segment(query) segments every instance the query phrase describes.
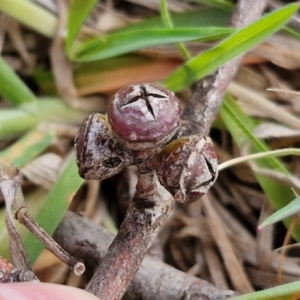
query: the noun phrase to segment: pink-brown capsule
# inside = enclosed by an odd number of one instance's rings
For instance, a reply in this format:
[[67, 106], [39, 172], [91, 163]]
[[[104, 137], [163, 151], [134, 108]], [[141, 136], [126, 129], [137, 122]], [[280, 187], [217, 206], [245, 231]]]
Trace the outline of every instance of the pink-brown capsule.
[[114, 138], [107, 125], [106, 116], [96, 113], [87, 117], [84, 121], [75, 139], [75, 147], [76, 161], [79, 168], [79, 175], [86, 179], [91, 179], [102, 180], [110, 177], [120, 172], [124, 167], [133, 164], [133, 159], [129, 150], [124, 149], [123, 145]]
[[174, 93], [169, 91], [163, 87], [158, 85], [147, 83], [135, 84], [126, 86], [120, 89], [111, 100], [108, 107], [108, 121], [112, 131], [116, 138], [122, 142], [127, 148], [135, 150], [145, 150], [159, 147], [164, 144], [172, 138], [178, 129], [181, 123], [181, 108], [180, 103]]
[[194, 135], [176, 140], [165, 146], [154, 158], [150, 163], [156, 171], [159, 181], [174, 197], [177, 202], [184, 203], [193, 202], [201, 198], [202, 195], [205, 194], [215, 181], [217, 177], [218, 167], [217, 158], [210, 138], [199, 135]]

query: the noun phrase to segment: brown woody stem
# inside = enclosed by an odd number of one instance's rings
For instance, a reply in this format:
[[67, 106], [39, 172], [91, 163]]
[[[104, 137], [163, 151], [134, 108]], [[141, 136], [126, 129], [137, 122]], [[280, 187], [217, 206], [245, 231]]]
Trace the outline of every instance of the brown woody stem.
[[159, 193], [157, 187], [158, 183], [156, 179], [153, 171], [144, 172], [144, 166], [139, 164], [138, 168], [139, 172], [137, 188], [134, 198], [128, 210], [124, 221], [121, 226], [116, 237], [111, 245], [106, 255], [89, 283], [85, 289], [103, 300], [115, 300], [122, 298], [139, 267], [153, 239], [156, 235], [167, 213], [170, 209], [170, 204], [162, 206], [162, 203], [166, 202], [170, 197], [165, 193]]

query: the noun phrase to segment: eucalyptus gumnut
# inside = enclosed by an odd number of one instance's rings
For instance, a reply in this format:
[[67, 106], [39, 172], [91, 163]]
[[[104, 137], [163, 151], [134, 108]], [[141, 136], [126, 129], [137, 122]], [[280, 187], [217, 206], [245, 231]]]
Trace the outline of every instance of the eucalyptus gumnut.
[[102, 180], [110, 177], [118, 173], [126, 166], [133, 164], [133, 159], [130, 151], [124, 148], [122, 144], [115, 139], [108, 127], [106, 116], [98, 113], [94, 113], [87, 117], [84, 121], [75, 139], [75, 150], [76, 160], [79, 170], [79, 175], [85, 179], [93, 179]]
[[217, 157], [214, 151], [213, 145], [210, 138], [199, 135], [194, 135], [175, 140], [167, 145], [157, 154], [153, 158], [151, 163], [156, 172], [158, 178], [160, 182], [173, 196], [176, 202], [187, 203], [193, 202], [201, 198], [206, 193], [216, 180], [218, 172], [218, 168]]
[[155, 149], [162, 146], [172, 138], [178, 129], [181, 123], [181, 108], [180, 103], [173, 92], [169, 91], [161, 86], [149, 83], [143, 83], [139, 84], [131, 84], [120, 89], [111, 100], [109, 103], [107, 112], [109, 125], [114, 136], [125, 145], [128, 149], [139, 150]]

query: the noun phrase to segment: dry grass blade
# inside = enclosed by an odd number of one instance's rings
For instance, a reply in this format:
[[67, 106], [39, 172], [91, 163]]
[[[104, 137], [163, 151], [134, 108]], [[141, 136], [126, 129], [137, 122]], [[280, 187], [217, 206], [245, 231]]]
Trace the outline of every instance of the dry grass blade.
[[222, 265], [222, 262], [217, 252], [213, 239], [207, 237], [202, 240], [202, 244], [204, 256], [207, 262], [207, 266], [210, 274], [211, 275], [213, 284], [217, 287], [221, 289], [229, 289], [229, 287], [226, 278], [226, 274], [224, 269]]
[[289, 187], [300, 188], [300, 180], [296, 177], [291, 175], [287, 175], [275, 170], [261, 168], [256, 166], [255, 164], [251, 163], [253, 171], [254, 171], [258, 174], [261, 174], [276, 181], [285, 185]]
[[291, 127], [291, 128], [300, 129], [300, 119], [291, 113], [290, 113], [283, 108], [276, 105], [269, 100], [261, 96], [257, 93], [248, 88], [244, 85], [238, 84], [234, 82], [230, 82], [228, 90], [229, 92], [240, 100], [253, 104], [261, 110], [267, 113], [268, 117], [287, 125]]
[[70, 62], [68, 60], [65, 52], [64, 51], [64, 38], [67, 22], [67, 1], [63, 0], [59, 0], [58, 3], [59, 16], [58, 27], [55, 39], [51, 48], [50, 55], [53, 71], [54, 76], [58, 93], [62, 98], [68, 101], [72, 104], [77, 96], [77, 91], [73, 81], [73, 75]]
[[[257, 249], [257, 258], [258, 266], [259, 264], [261, 270], [266, 271], [270, 269], [271, 262], [270, 260], [271, 258], [269, 254], [272, 250], [273, 244], [274, 228], [273, 226], [269, 226], [266, 230], [263, 230], [259, 232], [258, 231], [256, 243]], [[273, 209], [268, 201], [265, 201], [262, 206], [259, 220], [264, 220], [267, 217], [273, 213]], [[258, 222], [261, 223], [260, 221]]]
[[245, 155], [235, 158], [233, 158], [227, 161], [220, 164], [219, 167], [219, 171], [223, 170], [231, 166], [233, 166], [241, 163], [248, 162], [259, 159], [269, 157], [273, 157], [289, 155], [293, 155], [294, 154], [299, 156], [300, 152], [298, 148], [293, 148], [283, 149], [271, 151], [262, 152], [253, 154], [249, 154], [247, 153], [249, 149], [249, 145], [245, 145], [241, 150], [244, 154]]
[[58, 178], [59, 172], [62, 162], [62, 158], [54, 153], [47, 153], [40, 156], [24, 166], [21, 170], [28, 180], [49, 190], [53, 185]]
[[24, 38], [23, 38], [21, 30], [20, 25], [17, 21], [13, 20], [11, 20], [9, 26], [7, 30], [10, 38], [15, 46], [23, 61], [28, 69], [28, 73], [32, 72], [32, 70], [35, 64], [34, 59], [34, 58], [28, 51], [26, 47]]
[[84, 215], [87, 216], [91, 217], [93, 213], [96, 208], [97, 201], [97, 197], [99, 193], [100, 186], [100, 182], [99, 181], [91, 180], [89, 181], [87, 181], [88, 192], [87, 192], [85, 209], [84, 211]]
[[275, 92], [279, 97], [282, 102], [290, 103], [295, 111], [298, 112], [300, 111], [299, 98], [300, 100], [299, 93], [295, 92], [292, 91], [292, 86], [288, 81], [281, 78], [275, 73], [270, 69], [266, 67], [262, 67], [262, 69], [263, 73], [268, 80], [269, 80], [270, 84], [273, 88], [268, 87], [267, 91], [270, 92]]
[[274, 123], [266, 122], [259, 125], [255, 128], [255, 136], [262, 139], [278, 138], [299, 137], [300, 135], [300, 130], [290, 128], [280, 124]]
[[218, 247], [223, 259], [228, 273], [230, 277], [231, 281], [233, 285], [236, 290], [242, 293], [249, 293], [254, 291], [254, 290], [240, 262], [235, 253], [229, 240], [224, 231], [221, 223], [218, 216], [213, 207], [208, 196], [203, 196], [203, 203], [208, 220], [210, 230]]
[[[300, 53], [299, 52], [300, 46], [298, 41], [289, 36], [278, 35], [274, 35], [273, 37], [268, 38], [268, 40], [250, 51], [252, 55], [257, 55], [261, 58], [263, 58], [271, 62], [276, 65], [280, 66], [285, 69], [293, 70], [298, 69], [300, 65], [299, 61], [300, 57]], [[273, 54], [275, 50], [276, 55]]]

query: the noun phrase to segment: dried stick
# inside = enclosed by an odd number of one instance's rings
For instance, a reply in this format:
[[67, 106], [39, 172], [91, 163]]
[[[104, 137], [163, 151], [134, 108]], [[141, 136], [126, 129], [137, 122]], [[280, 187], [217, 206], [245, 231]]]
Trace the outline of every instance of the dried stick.
[[[183, 122], [180, 134], [180, 136], [185, 136], [202, 133], [204, 136], [208, 135], [212, 123], [218, 111], [225, 92], [229, 83], [235, 74], [239, 66], [242, 56], [233, 59], [219, 68], [212, 74], [204, 78], [197, 84], [192, 96], [185, 108], [183, 115]], [[243, 0], [239, 0], [231, 19], [231, 25], [236, 28], [241, 28], [256, 20], [262, 13], [267, 4], [267, 0], [255, 0], [251, 1]]]
[[[220, 290], [205, 281], [180, 271], [166, 264], [156, 260], [146, 255], [140, 267], [128, 288], [126, 295], [131, 299], [146, 299], [166, 300], [170, 299], [174, 300], [185, 299], [209, 299], [220, 300], [235, 296], [238, 294], [232, 291]], [[103, 228], [96, 226], [88, 218], [79, 216], [71, 212], [67, 212], [59, 226], [56, 230], [53, 237], [64, 249], [79, 260], [83, 261], [87, 267], [91, 272], [99, 265], [106, 253], [114, 237]], [[83, 236], [82, 232], [86, 233]]]
[[7, 167], [5, 168], [0, 166], [0, 189], [4, 197], [6, 205], [6, 224], [10, 239], [10, 249], [13, 262], [17, 270], [27, 270], [32, 271], [27, 253], [22, 241], [14, 225], [11, 209], [13, 207], [15, 211], [15, 218], [32, 232], [45, 246], [47, 248], [65, 263], [71, 267], [76, 275], [81, 275], [85, 270], [84, 264], [78, 261], [67, 253], [61, 246], [54, 241], [53, 238], [44, 231], [29, 214], [26, 208], [23, 194], [21, 190], [22, 176], [19, 170], [13, 167]]

